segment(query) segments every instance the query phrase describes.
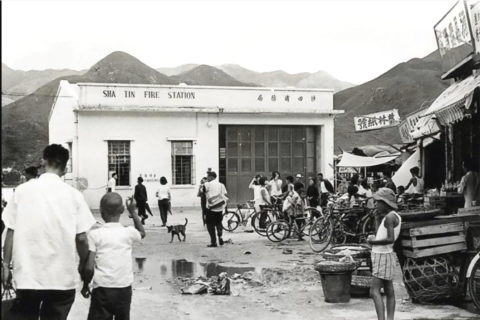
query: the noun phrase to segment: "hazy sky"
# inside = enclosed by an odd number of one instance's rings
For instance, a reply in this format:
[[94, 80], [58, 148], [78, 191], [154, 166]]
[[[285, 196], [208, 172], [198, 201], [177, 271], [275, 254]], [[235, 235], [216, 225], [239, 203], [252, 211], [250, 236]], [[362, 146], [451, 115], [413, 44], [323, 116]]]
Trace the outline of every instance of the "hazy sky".
[[313, 1], [309, 2], [251, 1], [196, 2], [138, 1], [79, 1], [34, 1], [2, 1], [2, 62], [14, 69], [87, 69], [113, 51], [124, 51], [136, 57], [151, 67], [172, 67], [187, 63], [199, 63], [213, 65], [232, 63], [257, 71], [271, 71], [281, 69], [290, 73], [325, 71], [342, 80], [358, 84], [373, 79], [399, 63], [415, 57], [423, 57], [437, 49], [433, 27], [457, 1]]

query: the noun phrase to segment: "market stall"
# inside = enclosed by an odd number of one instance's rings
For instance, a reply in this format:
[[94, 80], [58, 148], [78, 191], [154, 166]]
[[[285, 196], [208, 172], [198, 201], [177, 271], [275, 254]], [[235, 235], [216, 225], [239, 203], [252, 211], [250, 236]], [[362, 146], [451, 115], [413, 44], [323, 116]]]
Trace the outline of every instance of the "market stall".
[[[463, 297], [466, 289], [465, 279], [466, 269], [470, 260], [477, 251], [468, 251], [467, 241], [469, 240], [467, 236], [469, 227], [480, 224], [480, 206], [468, 209], [460, 209], [458, 213], [445, 216], [443, 210], [430, 210], [420, 209], [416, 215], [413, 211], [398, 212], [403, 218], [400, 236], [394, 247], [402, 269], [405, 286], [412, 300], [419, 302], [425, 302], [442, 299], [451, 299]], [[431, 214], [427, 218], [429, 210]]]

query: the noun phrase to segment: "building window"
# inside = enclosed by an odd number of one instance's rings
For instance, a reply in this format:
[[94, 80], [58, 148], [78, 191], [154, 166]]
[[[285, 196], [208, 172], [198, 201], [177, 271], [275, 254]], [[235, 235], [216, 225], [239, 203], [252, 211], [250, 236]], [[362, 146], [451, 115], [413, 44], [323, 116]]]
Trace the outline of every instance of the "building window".
[[130, 141], [108, 141], [108, 173], [107, 182], [111, 177], [111, 173], [116, 172], [117, 174], [117, 186], [130, 186], [130, 173], [131, 169], [130, 148]]
[[68, 145], [69, 155], [69, 159], [67, 163], [67, 173], [72, 173], [72, 167], [73, 159], [72, 161], [73, 156], [72, 147], [72, 142], [69, 142]]
[[172, 185], [195, 185], [195, 159], [193, 153], [193, 141], [172, 141]]

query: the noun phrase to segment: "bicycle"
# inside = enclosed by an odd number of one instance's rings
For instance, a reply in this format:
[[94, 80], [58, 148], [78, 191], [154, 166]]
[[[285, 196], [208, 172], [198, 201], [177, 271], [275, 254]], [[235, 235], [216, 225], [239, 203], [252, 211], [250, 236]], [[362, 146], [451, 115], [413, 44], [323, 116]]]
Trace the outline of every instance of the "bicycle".
[[[274, 204], [271, 206], [265, 206], [261, 212], [257, 212], [254, 206], [253, 212], [251, 212], [245, 219], [242, 211], [243, 207], [241, 204], [237, 205], [237, 211], [228, 211], [228, 208], [223, 215], [222, 225], [224, 230], [232, 232], [241, 224], [245, 227], [250, 219], [251, 220], [251, 224], [254, 229], [258, 234], [262, 236], [266, 236], [266, 227], [271, 223], [276, 220], [280, 217], [278, 199], [274, 197]], [[252, 201], [248, 201], [246, 205], [249, 210], [251, 210], [250, 204], [254, 204], [255, 201], [251, 200]], [[266, 215], [265, 220], [262, 224], [261, 222], [261, 217], [260, 217], [263, 211]]]
[[[352, 243], [366, 243], [367, 237], [375, 232], [375, 219], [374, 210], [365, 207], [359, 208], [335, 208], [331, 206], [325, 211], [325, 215], [314, 223], [311, 228], [310, 245], [311, 249], [316, 253], [321, 252], [327, 248], [330, 243], [337, 245], [346, 243], [349, 236], [353, 238]], [[359, 214], [364, 216], [358, 220]]]
[[[305, 208], [306, 213], [303, 216], [292, 219], [288, 217], [285, 219], [280, 219], [271, 223], [267, 228], [266, 234], [268, 239], [273, 242], [280, 242], [288, 238], [292, 235], [292, 231], [294, 236], [307, 236], [311, 237], [312, 235], [311, 226], [315, 223], [314, 217], [318, 218], [322, 217], [323, 214], [315, 208]], [[299, 220], [306, 220], [306, 223], [299, 229], [296, 223], [293, 223]], [[304, 231], [310, 227], [308, 234]], [[313, 236], [317, 235], [314, 232]], [[310, 217], [309, 219], [306, 217]]]
[[468, 282], [470, 294], [471, 298], [478, 310], [480, 310], [480, 252], [478, 252], [472, 260], [469, 265], [467, 271], [466, 278]]

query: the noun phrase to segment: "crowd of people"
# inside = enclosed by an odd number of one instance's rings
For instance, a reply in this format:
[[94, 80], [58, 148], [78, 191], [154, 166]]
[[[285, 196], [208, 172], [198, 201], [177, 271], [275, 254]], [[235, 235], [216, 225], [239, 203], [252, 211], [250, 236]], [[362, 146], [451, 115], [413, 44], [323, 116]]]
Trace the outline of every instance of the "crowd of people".
[[[53, 144], [44, 148], [41, 176], [37, 167], [26, 168], [25, 172], [26, 182], [17, 187], [4, 210], [2, 201], [2, 231], [6, 229], [2, 267], [2, 283], [5, 289], [12, 286], [12, 265], [16, 289], [16, 300], [8, 312], [15, 318], [26, 319], [66, 319], [74, 301], [78, 278], [83, 281], [82, 296], [91, 299], [88, 319], [129, 319], [133, 279], [132, 250], [133, 244], [145, 237], [144, 223], [148, 212], [152, 214], [148, 204], [148, 195], [142, 176], [138, 178], [133, 196], [124, 200], [115, 190], [117, 174], [113, 173], [107, 187], [107, 192], [100, 201], [100, 214], [105, 223], [97, 228], [91, 228], [97, 223], [81, 192], [62, 181], [69, 158], [69, 151], [60, 145]], [[383, 286], [387, 299], [387, 318], [393, 318], [395, 299], [392, 281], [395, 269], [393, 246], [398, 237], [401, 225], [401, 218], [396, 212], [398, 195], [409, 190], [414, 193], [423, 193], [424, 183], [417, 166], [411, 169], [412, 177], [406, 187], [394, 185], [390, 170], [384, 170], [382, 178], [369, 184], [363, 175], [357, 173], [349, 180], [343, 179], [337, 190], [352, 206], [358, 201], [366, 201], [368, 207], [376, 206], [381, 222], [375, 236], [367, 240], [372, 245], [373, 277], [371, 292], [380, 320], [385, 311], [380, 291]], [[266, 228], [266, 217], [265, 208], [282, 203], [282, 212], [289, 217], [297, 217], [304, 214], [308, 206], [321, 210], [335, 190], [331, 182], [320, 173], [316, 177], [309, 177], [307, 188], [301, 174], [286, 177], [284, 183], [279, 172], [275, 170], [270, 178], [256, 175], [248, 186], [253, 190], [256, 211], [261, 212], [260, 227]], [[197, 195], [201, 198], [202, 218], [210, 236], [210, 248], [224, 245], [222, 219], [228, 202], [226, 186], [218, 181], [216, 172], [209, 170], [201, 182]], [[465, 174], [459, 188], [474, 204], [480, 193], [480, 177], [469, 162], [464, 162]], [[171, 210], [171, 192], [166, 178], [162, 176], [156, 193], [162, 224], [166, 226], [168, 214]], [[119, 220], [126, 208], [133, 221], [134, 227], [124, 227]], [[295, 219], [300, 229], [305, 220]], [[77, 252], [79, 263], [75, 258]]]

